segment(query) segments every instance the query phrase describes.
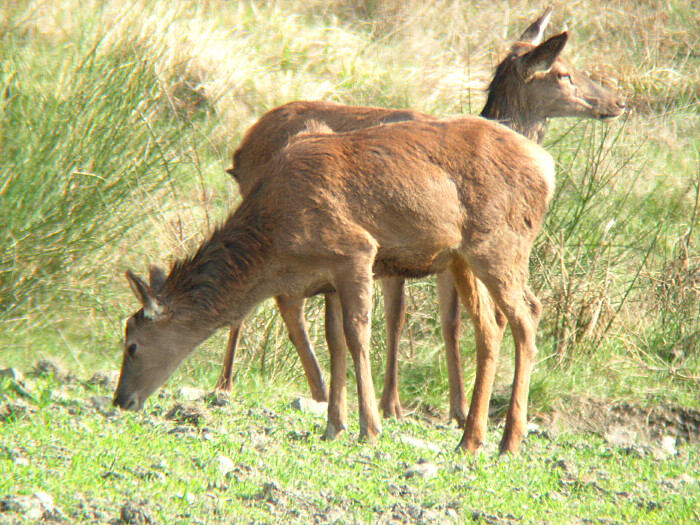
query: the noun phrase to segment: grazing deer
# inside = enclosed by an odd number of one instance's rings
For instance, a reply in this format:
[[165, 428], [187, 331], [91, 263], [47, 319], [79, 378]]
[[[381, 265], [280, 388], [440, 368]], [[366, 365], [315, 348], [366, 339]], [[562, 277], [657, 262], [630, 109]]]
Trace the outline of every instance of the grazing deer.
[[[551, 14], [550, 7], [526, 29], [497, 68], [488, 91], [488, 101], [481, 114], [487, 118], [500, 121], [531, 139], [541, 142], [549, 118], [571, 116], [603, 119], [619, 115], [624, 107], [621, 100], [566, 64], [559, 56], [567, 37], [565, 32], [540, 44]], [[229, 171], [238, 183], [244, 199], [261, 175], [269, 159], [312, 119], [324, 122], [335, 132], [356, 130], [402, 120], [429, 120], [433, 118], [413, 111], [344, 106], [327, 102], [309, 102], [301, 101], [283, 105], [268, 112], [248, 130], [234, 156], [234, 167]], [[460, 322], [458, 296], [448, 272], [437, 276], [437, 285], [442, 331], [445, 343], [450, 392], [450, 416], [463, 426], [468, 416], [458, 346]], [[380, 406], [385, 416], [402, 416], [398, 390], [398, 345], [405, 314], [404, 279], [393, 277], [380, 280], [385, 297], [385, 313], [387, 333], [387, 364]], [[303, 366], [314, 398], [325, 401], [325, 385], [305, 328], [303, 313], [304, 298], [277, 297], [277, 303]], [[232, 389], [232, 364], [240, 326], [233, 326], [231, 330], [223, 370], [216, 387], [226, 390]], [[488, 326], [476, 327], [477, 346], [482, 347], [489, 342], [486, 333], [502, 331], [506, 321], [501, 317], [490, 320]], [[487, 408], [473, 407], [472, 415], [484, 419]], [[483, 397], [472, 402], [483, 405]], [[481, 315], [478, 322], [486, 323]], [[493, 381], [486, 379], [476, 379], [482, 382]]]
[[[419, 277], [449, 270], [460, 296], [473, 318], [505, 316], [513, 334], [516, 355], [515, 376], [500, 452], [517, 453], [526, 430], [526, 410], [530, 376], [536, 352], [535, 335], [542, 307], [527, 285], [529, 255], [554, 189], [554, 164], [550, 155], [535, 143], [497, 123], [476, 116], [450, 120], [398, 122], [347, 133], [302, 133], [277, 154], [239, 207], [191, 257], [176, 262], [167, 277], [155, 272], [149, 285], [129, 271], [126, 278], [143, 307], [126, 322], [122, 368], [114, 404], [135, 411], [169, 377], [181, 361], [218, 328], [240, 324], [252, 308], [267, 297], [282, 295], [302, 297], [334, 288], [327, 325], [337, 332], [341, 328], [356, 369], [361, 437], [373, 441], [381, 430], [374, 394], [369, 358], [372, 276]], [[346, 428], [346, 348], [331, 346], [331, 386], [326, 436], [331, 439]], [[490, 397], [490, 386], [477, 383], [474, 397]], [[470, 451], [468, 420], [460, 447]]]

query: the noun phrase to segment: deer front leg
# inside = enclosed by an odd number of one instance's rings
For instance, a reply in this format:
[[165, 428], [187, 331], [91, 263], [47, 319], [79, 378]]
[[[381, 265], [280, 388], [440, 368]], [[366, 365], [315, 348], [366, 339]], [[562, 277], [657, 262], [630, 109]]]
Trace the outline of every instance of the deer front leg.
[[289, 336], [299, 356], [302, 365], [314, 400], [320, 402], [326, 402], [328, 398], [328, 392], [316, 357], [311, 345], [306, 328], [304, 317], [304, 309], [305, 299], [302, 297], [276, 296], [275, 299], [284, 322], [288, 330]]
[[360, 426], [360, 438], [374, 443], [381, 429], [377, 408], [371, 370], [369, 355], [371, 328], [372, 263], [376, 252], [372, 252], [370, 257], [354, 260], [352, 264], [344, 265], [344, 268], [339, 268], [334, 278], [335, 286], [339, 296], [343, 312], [343, 325], [347, 346], [352, 356], [355, 368], [357, 385]]
[[488, 411], [503, 332], [505, 325], [505, 320], [495, 306], [486, 287], [474, 275], [462, 259], [457, 259], [451, 264], [450, 269], [455, 286], [473, 322], [476, 343], [477, 359], [476, 377], [463, 435], [458, 448], [474, 454], [484, 444], [488, 426]]
[[462, 368], [459, 350], [460, 316], [458, 295], [449, 270], [437, 274], [436, 279], [441, 327], [445, 348], [446, 363], [448, 374], [450, 408], [449, 417], [456, 421], [460, 428], [464, 428], [467, 416], [467, 407]]
[[342, 307], [337, 293], [325, 294], [325, 329], [331, 364], [330, 389], [327, 426], [324, 436], [325, 439], [334, 439], [347, 428], [347, 388], [346, 384], [347, 362], [347, 349], [343, 327]]
[[230, 327], [229, 336], [226, 349], [222, 371], [215, 387], [216, 391], [229, 392], [229, 393], [233, 391], [233, 365], [235, 357], [236, 348], [239, 340], [243, 323], [239, 324], [240, 325]]
[[399, 397], [398, 386], [398, 360], [399, 342], [405, 319], [405, 301], [404, 290], [405, 280], [400, 278], [384, 278], [380, 280], [384, 297], [384, 305], [387, 341], [387, 352], [386, 365], [382, 395], [379, 406], [383, 413], [384, 417], [393, 417], [398, 418], [402, 417], [402, 410]]

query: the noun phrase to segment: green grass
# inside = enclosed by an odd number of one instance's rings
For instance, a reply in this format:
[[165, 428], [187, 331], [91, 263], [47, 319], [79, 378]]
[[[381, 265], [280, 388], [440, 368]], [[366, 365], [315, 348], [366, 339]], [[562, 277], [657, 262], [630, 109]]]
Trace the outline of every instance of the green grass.
[[[126, 502], [145, 510], [156, 523], [308, 523], [314, 519], [347, 523], [386, 523], [396, 518], [410, 522], [559, 523], [604, 519], [614, 523], [691, 523], [698, 519], [697, 481], [677, 482], [680, 475], [698, 476], [698, 445], [678, 444], [678, 455], [659, 460], [649, 453], [612, 446], [596, 435], [560, 433], [554, 437], [530, 435], [520, 457], [500, 461], [493, 453], [500, 429], [490, 429], [488, 450], [474, 458], [452, 453], [460, 434], [455, 427], [415, 418], [384, 422], [384, 432], [376, 447], [357, 442], [356, 412], [351, 413], [350, 432], [333, 442], [320, 440], [324, 418], [294, 411], [288, 405], [295, 393], [277, 383], [261, 383], [258, 377], [242, 377], [230, 404], [219, 408], [202, 401], [189, 403], [207, 418], [196, 424], [165, 419], [163, 415], [178, 401], [169, 390], [154, 399], [143, 413], [132, 414], [92, 407], [92, 397], [112, 393], [80, 382], [65, 384], [45, 376], [26, 379], [24, 384], [34, 399], [21, 399], [10, 380], [0, 382], [0, 407], [19, 403], [22, 407], [0, 424], [0, 495], [29, 495], [39, 491], [48, 492], [72, 524], [116, 519]], [[406, 477], [406, 471], [422, 461], [437, 466], [435, 478]], [[231, 473], [221, 473], [216, 457], [224, 456], [232, 461]], [[410, 437], [430, 444], [429, 448], [401, 441]], [[28, 464], [17, 463], [19, 458], [29, 459]]]

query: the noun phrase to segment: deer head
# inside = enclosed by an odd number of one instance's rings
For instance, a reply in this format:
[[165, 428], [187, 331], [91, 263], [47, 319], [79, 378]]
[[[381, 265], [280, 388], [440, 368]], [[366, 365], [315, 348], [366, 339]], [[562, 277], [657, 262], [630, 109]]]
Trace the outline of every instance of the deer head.
[[568, 40], [568, 34], [564, 32], [540, 43], [551, 12], [549, 8], [539, 19], [524, 31], [517, 42], [511, 46], [509, 53], [497, 68], [489, 88], [487, 102], [482, 113], [484, 117], [499, 120], [532, 139], [541, 141], [548, 118], [565, 117], [591, 118], [605, 120], [620, 116], [625, 108], [625, 103], [620, 97], [594, 82], [585, 74], [579, 71], [563, 60], [560, 56]]
[[165, 283], [165, 273], [156, 267], [150, 267], [150, 285], [130, 271], [126, 271], [126, 278], [134, 294], [143, 307], [127, 320], [123, 348], [123, 358], [120, 377], [114, 399], [114, 405], [127, 410], [136, 411], [140, 409], [145, 401], [174, 371], [180, 363], [210, 332], [205, 331], [205, 335], [193, 328], [193, 324], [186, 322], [189, 318], [185, 313], [176, 311], [166, 298], [158, 294]]

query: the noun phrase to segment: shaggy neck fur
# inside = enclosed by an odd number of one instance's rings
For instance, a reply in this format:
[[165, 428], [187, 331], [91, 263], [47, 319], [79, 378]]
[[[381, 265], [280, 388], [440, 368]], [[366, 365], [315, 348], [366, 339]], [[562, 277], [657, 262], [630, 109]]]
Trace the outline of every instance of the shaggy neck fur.
[[177, 314], [191, 317], [206, 325], [221, 326], [231, 322], [230, 317], [242, 317], [247, 309], [254, 305], [242, 305], [241, 301], [255, 285], [262, 271], [271, 248], [271, 219], [256, 209], [255, 199], [246, 199], [224, 224], [217, 228], [208, 241], [202, 244], [193, 256], [176, 262], [166, 280], [159, 296], [163, 297], [170, 309]]

